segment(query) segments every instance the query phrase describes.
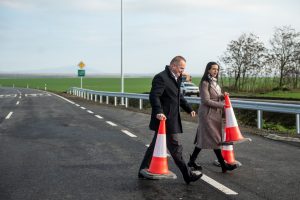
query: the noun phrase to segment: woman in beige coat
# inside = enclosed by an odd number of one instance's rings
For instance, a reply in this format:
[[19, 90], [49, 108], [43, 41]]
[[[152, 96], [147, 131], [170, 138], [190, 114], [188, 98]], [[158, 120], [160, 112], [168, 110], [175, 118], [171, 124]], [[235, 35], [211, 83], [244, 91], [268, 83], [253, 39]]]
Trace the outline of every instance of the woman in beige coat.
[[205, 71], [200, 83], [200, 91], [201, 103], [199, 107], [198, 114], [199, 118], [197, 131], [194, 143], [195, 144], [195, 148], [192, 154], [188, 163], [188, 167], [193, 167], [197, 170], [202, 170], [201, 166], [195, 162], [196, 159], [202, 148], [203, 149], [213, 149], [220, 163], [222, 168], [222, 172], [224, 173], [228, 170], [232, 170], [236, 168], [236, 165], [232, 165], [226, 164], [221, 153], [220, 144], [222, 141], [222, 113], [224, 106], [224, 95], [229, 95], [225, 91], [223, 95], [221, 92], [221, 89], [217, 82], [218, 80], [219, 69], [219, 65], [215, 62], [209, 62], [206, 67]]

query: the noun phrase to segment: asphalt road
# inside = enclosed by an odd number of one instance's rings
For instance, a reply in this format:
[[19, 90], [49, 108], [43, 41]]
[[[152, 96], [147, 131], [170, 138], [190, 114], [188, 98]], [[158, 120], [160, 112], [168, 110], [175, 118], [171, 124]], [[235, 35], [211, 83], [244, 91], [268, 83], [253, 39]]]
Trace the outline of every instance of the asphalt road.
[[[169, 168], [178, 175], [178, 179], [153, 181], [149, 180], [138, 180], [137, 171], [146, 149], [152, 137], [152, 132], [148, 130], [149, 115], [118, 108], [76, 98], [64, 99], [51, 93], [30, 89], [0, 88], [0, 200], [19, 200], [70, 199], [74, 200], [117, 199], [257, 199], [300, 199], [300, 151], [299, 146], [267, 139], [260, 136], [243, 133], [245, 137], [251, 137], [253, 142], [234, 145], [235, 158], [244, 165], [234, 171], [225, 174], [221, 173], [221, 169], [212, 164], [216, 157], [211, 150], [203, 150], [197, 160], [203, 165], [204, 178], [187, 186], [184, 182], [172, 159], [169, 159]], [[187, 160], [193, 148], [192, 144], [197, 124], [190, 122], [183, 122], [184, 132], [181, 136], [184, 149], [184, 156]], [[228, 195], [221, 190], [225, 187], [237, 193], [237, 195]], [[215, 181], [212, 185], [207, 182], [209, 178]]]

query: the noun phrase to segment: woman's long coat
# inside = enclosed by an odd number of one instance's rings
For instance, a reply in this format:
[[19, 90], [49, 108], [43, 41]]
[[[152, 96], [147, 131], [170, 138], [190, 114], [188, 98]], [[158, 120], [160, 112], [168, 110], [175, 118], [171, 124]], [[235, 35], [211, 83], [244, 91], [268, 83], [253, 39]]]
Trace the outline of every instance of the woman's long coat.
[[196, 146], [202, 149], [216, 149], [221, 147], [219, 145], [222, 140], [222, 114], [224, 106], [223, 99], [224, 101], [224, 97], [221, 92], [217, 90], [215, 86], [206, 81], [203, 81], [199, 88], [200, 88], [201, 103], [199, 107], [198, 114], [199, 118], [195, 141]]

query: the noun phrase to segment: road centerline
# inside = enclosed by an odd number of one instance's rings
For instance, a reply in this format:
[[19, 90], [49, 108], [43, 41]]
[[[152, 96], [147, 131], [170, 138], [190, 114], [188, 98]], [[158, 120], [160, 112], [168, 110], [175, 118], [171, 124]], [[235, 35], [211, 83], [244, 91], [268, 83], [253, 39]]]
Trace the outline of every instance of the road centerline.
[[130, 137], [137, 137], [137, 136], [126, 130], [121, 130], [121, 131]]
[[13, 112], [10, 112], [6, 117], [5, 119], [10, 119], [11, 115], [12, 117]]
[[99, 115], [96, 115], [94, 116], [100, 119], [103, 119], [103, 117]]
[[112, 126], [118, 126], [116, 124], [110, 121], [106, 121], [106, 123]]

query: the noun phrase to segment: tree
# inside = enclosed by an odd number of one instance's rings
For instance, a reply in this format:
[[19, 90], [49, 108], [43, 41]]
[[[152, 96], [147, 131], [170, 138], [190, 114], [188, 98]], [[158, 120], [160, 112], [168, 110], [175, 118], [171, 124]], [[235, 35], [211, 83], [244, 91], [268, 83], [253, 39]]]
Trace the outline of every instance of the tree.
[[[267, 50], [262, 42], [260, 42], [258, 37], [251, 33], [249, 34], [243, 34], [236, 40], [231, 41], [227, 47], [227, 50], [221, 58], [221, 60], [224, 64], [228, 66], [227, 71], [228, 75], [233, 74], [235, 79], [234, 84], [234, 88], [239, 90], [243, 86], [247, 83], [247, 77], [256, 77], [262, 70], [266, 63], [267, 54]], [[255, 83], [256, 79], [253, 79]]]
[[299, 71], [299, 61], [297, 65], [297, 57], [299, 53], [299, 46], [300, 36], [299, 32], [297, 33], [294, 29], [289, 26], [284, 26], [276, 29], [275, 28], [275, 32], [270, 42], [272, 48], [270, 50], [270, 63], [275, 71], [275, 73], [279, 74], [279, 88], [282, 88], [283, 84], [288, 81], [289, 77], [296, 75], [296, 82], [298, 81]]

